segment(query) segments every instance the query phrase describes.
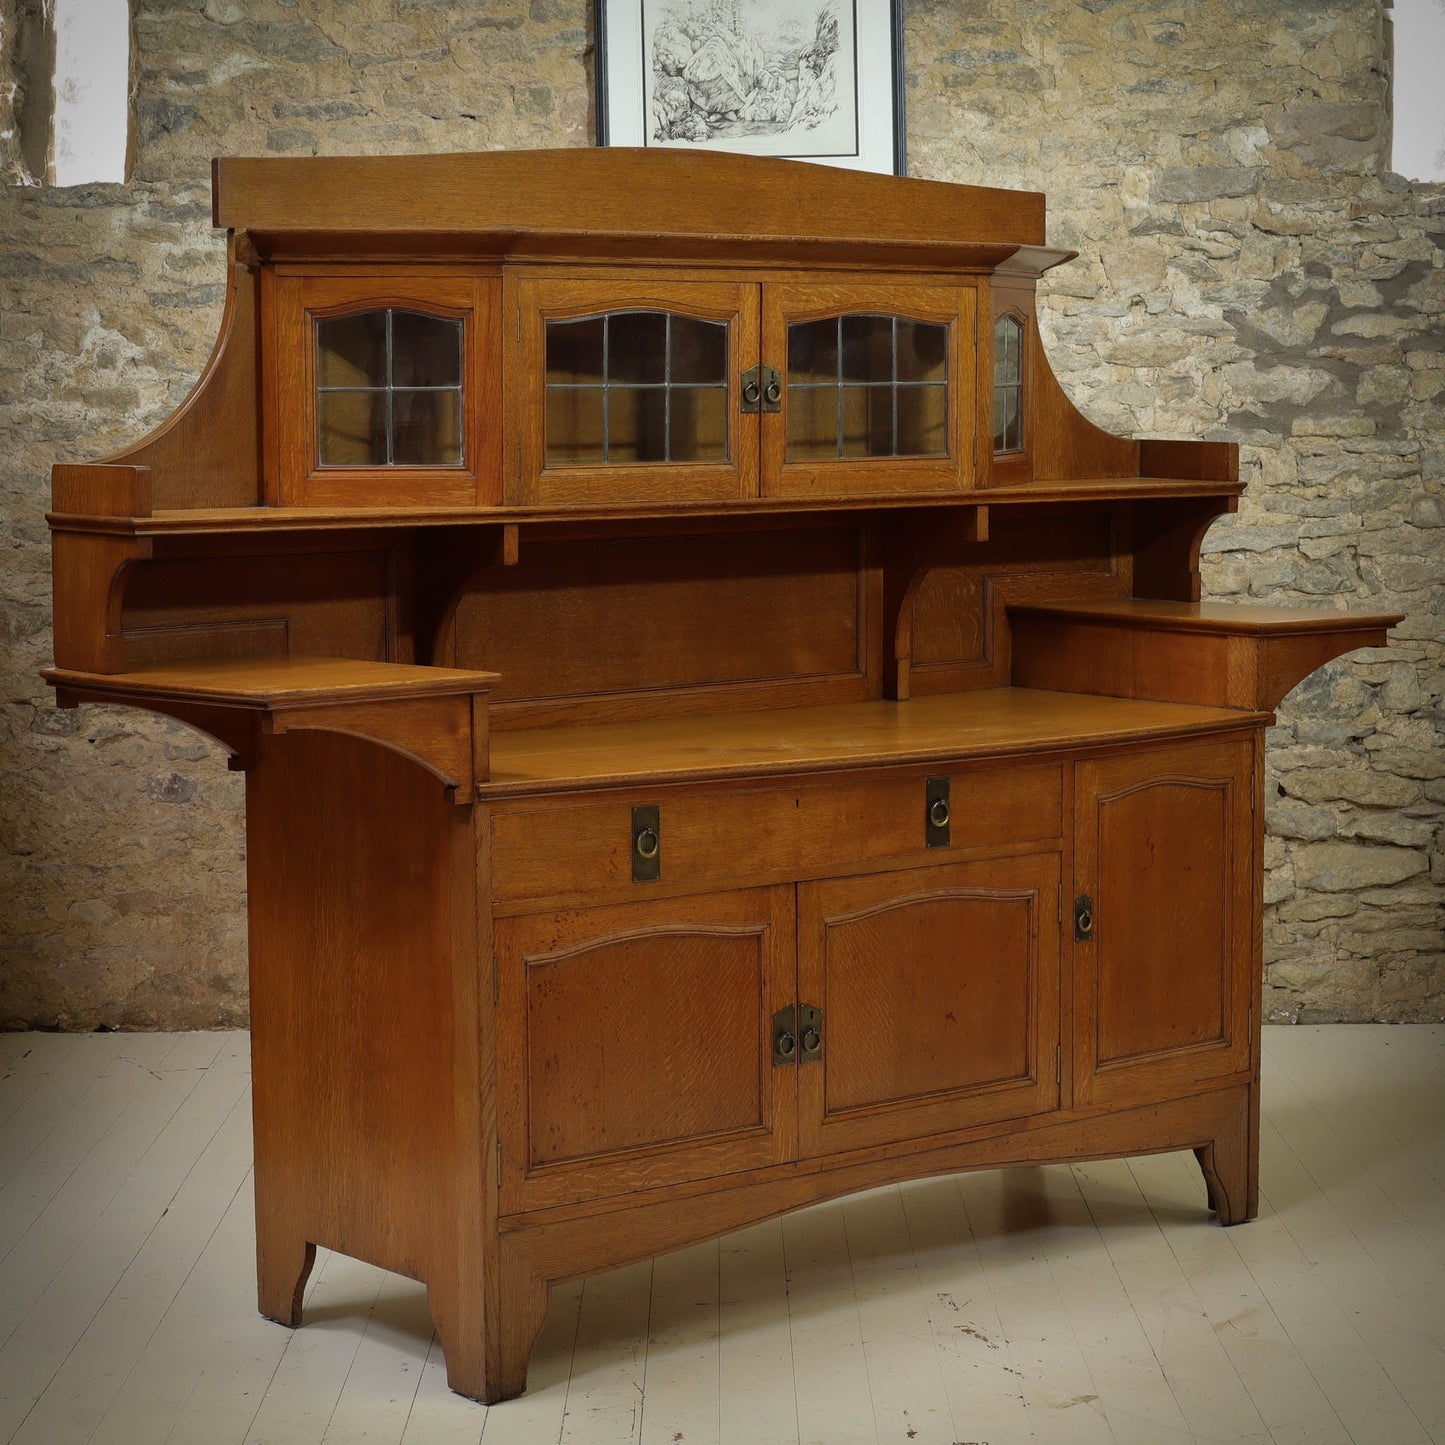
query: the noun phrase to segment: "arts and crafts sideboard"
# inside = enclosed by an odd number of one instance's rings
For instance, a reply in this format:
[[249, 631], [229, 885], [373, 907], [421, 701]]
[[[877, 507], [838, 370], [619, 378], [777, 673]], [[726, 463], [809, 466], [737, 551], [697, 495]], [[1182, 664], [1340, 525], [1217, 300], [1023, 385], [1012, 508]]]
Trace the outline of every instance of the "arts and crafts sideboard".
[[1035, 282], [1070, 254], [1046, 246], [1043, 196], [725, 155], [581, 150], [414, 157], [222, 159], [215, 168], [215, 223], [229, 231], [227, 300], [217, 349], [192, 394], [166, 424], [119, 457], [53, 469], [55, 668], [58, 701], [147, 707], [208, 733], [245, 774], [259, 1308], [294, 1327], [317, 1245], [423, 1280], [454, 1390], [490, 1402], [520, 1393], [552, 1284], [662, 1253], [850, 1190], [968, 1169], [1193, 1148], [1221, 1223], [1247, 1221], [1257, 1203], [1263, 731], [1284, 692], [1330, 658], [1384, 641], [1395, 617], [1201, 603], [1198, 554], [1206, 530], [1241, 494], [1234, 444], [1120, 439], [1085, 421], [1057, 384], [1039, 340]]

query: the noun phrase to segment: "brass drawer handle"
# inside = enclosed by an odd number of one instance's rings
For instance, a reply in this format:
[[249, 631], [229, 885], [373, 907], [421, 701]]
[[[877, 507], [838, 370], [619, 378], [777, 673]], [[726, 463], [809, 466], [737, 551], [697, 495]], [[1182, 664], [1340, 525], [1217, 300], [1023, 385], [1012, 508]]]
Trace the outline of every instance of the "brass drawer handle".
[[775, 377], [767, 383], [763, 395], [767, 402], [774, 407], [780, 402], [782, 392], [779, 380]]
[[775, 1048], [778, 1055], [785, 1059], [792, 1056], [796, 1048], [796, 1040], [792, 1033], [782, 1032], [775, 1041]]
[[637, 835], [635, 843], [636, 849], [640, 857], [650, 860], [657, 856], [659, 849], [659, 838], [657, 832], [649, 827], [641, 830]]
[[930, 820], [934, 827], [939, 828], [947, 827], [950, 820], [950, 809], [948, 801], [943, 798], [938, 798], [932, 803], [929, 813]]

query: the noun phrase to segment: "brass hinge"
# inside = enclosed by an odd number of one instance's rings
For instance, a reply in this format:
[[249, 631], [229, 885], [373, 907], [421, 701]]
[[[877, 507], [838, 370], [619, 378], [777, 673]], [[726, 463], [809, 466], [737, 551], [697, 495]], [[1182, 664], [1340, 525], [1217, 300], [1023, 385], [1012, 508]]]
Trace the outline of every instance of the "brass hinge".
[[1255, 774], [1251, 774], [1250, 781], [1250, 811], [1253, 813], [1256, 809], [1256, 798], [1257, 782]]
[[1056, 1046], [1056, 1067], [1055, 1080], [1056, 1084], [1061, 1084], [1062, 1074], [1062, 1046], [1060, 1044]]
[[1062, 924], [1062, 883], [1057, 884], [1057, 921]]
[[493, 1000], [494, 1004], [499, 1002], [500, 975], [499, 960], [498, 956], [494, 952], [493, 961], [493, 975], [492, 979], [493, 987]]
[[502, 1170], [502, 1147], [499, 1135], [496, 1140], [496, 1172], [499, 1180]]
[[516, 339], [520, 342], [522, 338], [522, 311], [520, 307], [516, 310]]

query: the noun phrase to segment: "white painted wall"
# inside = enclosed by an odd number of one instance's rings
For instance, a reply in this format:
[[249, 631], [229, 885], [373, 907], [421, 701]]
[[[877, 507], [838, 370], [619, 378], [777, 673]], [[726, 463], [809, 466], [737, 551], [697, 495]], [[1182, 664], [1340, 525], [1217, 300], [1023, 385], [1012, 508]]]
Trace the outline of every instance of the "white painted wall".
[[56, 49], [54, 100], [54, 183], [58, 186], [124, 181], [129, 119], [130, 21], [129, 0], [53, 0]]
[[1445, 180], [1445, 0], [1394, 0], [1393, 151], [1391, 169], [1413, 180]]

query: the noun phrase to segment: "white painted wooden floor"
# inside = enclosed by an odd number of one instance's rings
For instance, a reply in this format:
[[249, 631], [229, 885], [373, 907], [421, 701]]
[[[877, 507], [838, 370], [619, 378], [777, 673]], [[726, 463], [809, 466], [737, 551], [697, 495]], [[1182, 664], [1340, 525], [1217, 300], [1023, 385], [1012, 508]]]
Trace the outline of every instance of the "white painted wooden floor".
[[321, 1255], [308, 1292], [305, 1327], [294, 1333], [260, 1318], [254, 1308], [247, 1037], [243, 1034], [0, 1035], [0, 1441], [284, 1445], [326, 1441], [439, 1445], [654, 1442], [664, 1445], [852, 1445], [856, 1442], [1290, 1442], [1445, 1442], [1445, 1027], [1268, 1028], [1260, 1220], [1228, 1231], [1210, 1222], [1192, 1156], [980, 1174], [880, 1189], [556, 1292], [524, 1398], [487, 1410], [448, 1393], [421, 1286], [338, 1256]]

